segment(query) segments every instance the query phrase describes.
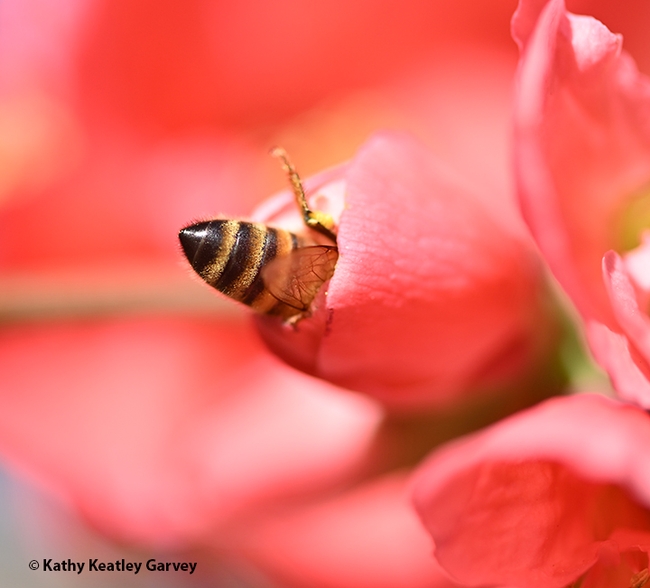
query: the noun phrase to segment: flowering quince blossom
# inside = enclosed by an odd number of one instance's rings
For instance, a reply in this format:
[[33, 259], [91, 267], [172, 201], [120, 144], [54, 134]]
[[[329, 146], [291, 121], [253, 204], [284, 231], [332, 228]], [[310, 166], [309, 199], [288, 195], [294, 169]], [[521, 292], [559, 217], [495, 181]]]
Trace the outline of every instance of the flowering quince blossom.
[[[368, 3], [339, 0], [321, 8], [295, 0], [281, 6], [195, 0], [185, 2], [38, 0], [0, 3], [0, 159], [0, 299], [3, 322], [0, 337], [0, 447], [3, 463], [55, 494], [97, 530], [139, 548], [199, 546], [211, 561], [228, 554], [288, 579], [286, 585], [443, 588], [453, 585], [427, 556], [428, 538], [415, 524], [403, 498], [406, 473], [358, 482], [370, 469], [367, 458], [384, 413], [379, 404], [294, 372], [268, 356], [238, 320], [189, 280], [173, 237], [184, 221], [215, 212], [246, 216], [256, 198], [271, 191], [260, 156], [270, 145], [264, 127], [275, 136], [292, 117], [300, 118], [328, 89], [342, 95], [375, 84], [393, 84], [389, 99], [407, 106], [417, 129], [424, 127], [451, 157], [481, 187], [485, 178], [504, 188], [475, 194], [416, 142], [397, 135], [379, 135], [366, 144], [350, 164], [320, 177], [324, 204], [338, 188], [341, 261], [319, 310], [293, 333], [261, 319], [265, 339], [288, 361], [322, 377], [368, 393], [393, 408], [427, 408], [455, 402], [524, 373], [544, 355], [551, 327], [537, 259], [512, 222], [499, 121], [505, 111], [502, 84], [510, 79], [510, 55], [487, 50], [479, 41], [469, 50], [456, 27], [497, 36], [510, 0], [389, 3], [368, 18]], [[340, 133], [332, 143], [348, 155], [362, 141]], [[429, 51], [439, 60], [433, 68], [410, 72]], [[395, 462], [373, 447], [377, 469]], [[397, 445], [411, 442], [408, 419]], [[404, 72], [406, 83], [385, 77]], [[327, 149], [303, 129], [320, 152]]]
[[588, 341], [597, 360], [607, 370], [618, 393], [626, 399], [650, 408], [650, 321], [647, 316], [650, 287], [649, 243], [644, 231], [650, 220], [648, 190], [650, 179], [650, 79], [639, 73], [631, 57], [621, 49], [622, 39], [593, 18], [567, 13], [562, 0], [553, 0], [544, 7], [542, 2], [522, 2], [513, 21], [513, 33], [522, 50], [515, 107], [515, 157], [518, 191], [526, 219], [548, 263], [586, 321]]
[[650, 551], [650, 460], [647, 449], [650, 443], [650, 416], [641, 409], [595, 395], [586, 394], [551, 400], [503, 421], [481, 432], [457, 441], [438, 451], [422, 465], [414, 480], [414, 497], [416, 509], [435, 542], [437, 562], [457, 581], [468, 586], [491, 585], [524, 588], [563, 588], [581, 580], [580, 586], [592, 588], [629, 588], [633, 577], [642, 577], [648, 566]]
[[[553, 321], [544, 300], [541, 267], [527, 242], [486, 210], [470, 189], [418, 142], [400, 133], [380, 133], [371, 138], [348, 164], [327, 173], [308, 188], [318, 199], [318, 206], [337, 216], [339, 257], [334, 274], [314, 316], [303, 320], [294, 328], [283, 327], [277, 319], [262, 317], [257, 321], [267, 344], [290, 364], [339, 385], [370, 394], [392, 408], [411, 409], [443, 405], [530, 368], [549, 339]], [[287, 192], [258, 212], [257, 218], [300, 228], [296, 212], [292, 220], [281, 216], [296, 207]]]

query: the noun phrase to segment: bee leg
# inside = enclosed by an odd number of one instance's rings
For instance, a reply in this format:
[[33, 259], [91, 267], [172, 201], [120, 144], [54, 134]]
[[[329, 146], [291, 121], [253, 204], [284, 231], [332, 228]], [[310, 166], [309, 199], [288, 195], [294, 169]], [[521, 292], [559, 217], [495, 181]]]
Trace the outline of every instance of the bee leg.
[[291, 330], [296, 331], [297, 329], [297, 324], [306, 317], [304, 314], [297, 314], [299, 315], [295, 315], [284, 321], [284, 326], [291, 329]]
[[319, 232], [329, 238], [332, 242], [336, 243], [336, 236], [333, 231], [335, 225], [334, 220], [331, 215], [320, 211], [312, 211], [308, 206], [303, 185], [299, 175], [291, 163], [284, 149], [280, 147], [274, 147], [270, 153], [272, 156], [280, 158], [283, 163], [283, 168], [287, 173], [298, 205], [302, 213], [305, 224], [310, 228]]

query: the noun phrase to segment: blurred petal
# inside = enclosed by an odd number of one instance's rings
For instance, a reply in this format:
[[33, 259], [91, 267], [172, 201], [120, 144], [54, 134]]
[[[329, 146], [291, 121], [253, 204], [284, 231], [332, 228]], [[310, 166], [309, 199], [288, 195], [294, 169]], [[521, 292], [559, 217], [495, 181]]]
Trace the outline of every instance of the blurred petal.
[[362, 89], [399, 74], [438, 48], [451, 37], [470, 38], [478, 34], [504, 44], [507, 40], [504, 23], [512, 9], [510, 1], [420, 2], [416, 0], [388, 1], [379, 6], [367, 0], [339, 0], [308, 6], [298, 0], [289, 0], [280, 7], [248, 1], [234, 3], [189, 0], [181, 5], [163, 5], [151, 0], [130, 1], [116, 0], [104, 4], [83, 48], [82, 84], [84, 97], [101, 116], [123, 118], [133, 126], [152, 132], [171, 132], [213, 123], [222, 128], [260, 128], [309, 108], [325, 96]]
[[617, 323], [613, 330], [603, 324], [593, 321], [588, 323], [587, 334], [594, 356], [607, 371], [618, 394], [626, 400], [634, 402], [646, 408], [650, 408], [650, 320], [639, 306], [639, 298], [647, 299], [647, 291], [635, 284], [643, 284], [647, 277], [643, 272], [647, 255], [648, 243], [647, 238], [641, 247], [628, 255], [625, 262], [613, 251], [609, 251], [603, 259], [603, 276], [605, 285]]
[[406, 475], [394, 474], [366, 484], [330, 499], [295, 509], [287, 513], [270, 518], [252, 527], [243, 538], [241, 548], [258, 566], [283, 586], [292, 587], [316, 586], [324, 588], [453, 588], [457, 585], [447, 579], [431, 555], [431, 542], [410, 507], [406, 490]]
[[527, 1], [520, 1], [511, 21], [511, 28], [512, 36], [522, 52], [527, 44], [533, 32], [540, 14], [550, 0], [529, 0]]
[[609, 29], [621, 33], [625, 41], [626, 50], [635, 57], [641, 71], [646, 72], [650, 71], [650, 53], [647, 42], [647, 28], [646, 24], [650, 18], [650, 5], [644, 0], [628, 0], [622, 3], [613, 3], [608, 0], [567, 0], [567, 6], [571, 12], [578, 14], [590, 14], [600, 21], [607, 24]]
[[236, 324], [157, 319], [92, 323], [45, 328], [4, 328], [0, 340], [0, 370], [3, 375], [0, 439], [3, 455], [15, 465], [67, 499], [101, 530], [123, 538], [161, 545], [184, 541], [272, 503], [326, 487], [348, 477], [362, 458], [381, 414], [369, 401], [343, 394], [264, 359], [257, 343]]
[[[587, 573], [588, 585], [601, 587], [604, 567], [616, 576], [622, 567], [629, 572], [624, 582], [610, 585], [627, 588], [632, 574], [648, 566], [650, 542], [650, 460], [646, 450], [650, 441], [650, 419], [644, 411], [592, 395], [581, 395], [549, 401], [438, 451], [422, 466], [414, 485], [416, 508], [435, 542], [438, 561], [457, 580], [471, 585], [488, 584], [562, 588]], [[628, 569], [635, 553], [642, 555], [634, 564], [642, 567]]]
[[[636, 226], [644, 220], [645, 187], [650, 179], [650, 82], [639, 74], [630, 56], [621, 50], [621, 37], [611, 33], [595, 19], [566, 13], [562, 0], [551, 0], [541, 13], [535, 29], [524, 48], [519, 69], [515, 111], [515, 160], [518, 189], [525, 217], [552, 270], [583, 315], [597, 319], [612, 327], [614, 320], [602, 281], [600, 262], [604, 253], [610, 249], [628, 248], [639, 236]], [[535, 12], [538, 3], [521, 1], [519, 13]], [[523, 30], [515, 29], [521, 43], [526, 40]]]
[[38, 270], [55, 267], [88, 266], [96, 267], [104, 263], [131, 263], [135, 260], [158, 261], [176, 265], [180, 258], [175, 236], [180, 224], [198, 214], [212, 214], [221, 209], [233, 215], [242, 214], [251, 207], [260, 184], [251, 171], [255, 166], [250, 148], [221, 137], [188, 137], [152, 146], [139, 142], [126, 131], [94, 136], [86, 151], [83, 166], [48, 188], [31, 194], [20, 192], [0, 210], [0, 270]]
[[614, 252], [610, 250], [603, 259], [603, 266], [604, 282], [618, 323], [634, 345], [644, 357], [650, 358], [650, 319], [646, 314], [642, 313], [638, 305], [636, 292], [623, 264], [623, 260]]
[[650, 369], [645, 359], [634, 350], [630, 341], [624, 334], [610, 330], [607, 326], [596, 321], [588, 321], [586, 327], [586, 334], [593, 356], [608, 374], [617, 393], [624, 400], [635, 403], [640, 406], [647, 407], [650, 400]]

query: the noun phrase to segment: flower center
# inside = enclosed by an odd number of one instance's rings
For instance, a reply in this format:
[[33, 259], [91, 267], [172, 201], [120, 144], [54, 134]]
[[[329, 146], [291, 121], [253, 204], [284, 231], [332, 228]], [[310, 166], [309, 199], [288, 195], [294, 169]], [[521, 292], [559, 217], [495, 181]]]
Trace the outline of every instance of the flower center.
[[619, 218], [617, 234], [618, 238], [618, 243], [617, 250], [620, 252], [626, 252], [636, 248], [640, 243], [642, 233], [650, 228], [650, 186], [646, 185], [644, 188], [632, 196]]

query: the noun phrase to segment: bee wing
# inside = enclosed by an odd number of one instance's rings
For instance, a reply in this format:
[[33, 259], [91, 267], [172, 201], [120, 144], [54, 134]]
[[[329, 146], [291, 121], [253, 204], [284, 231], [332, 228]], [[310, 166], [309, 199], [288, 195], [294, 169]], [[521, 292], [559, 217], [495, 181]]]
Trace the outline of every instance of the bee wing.
[[267, 289], [275, 298], [287, 305], [301, 311], [307, 311], [317, 292], [324, 282], [332, 277], [338, 257], [338, 250], [335, 246], [318, 245], [299, 248], [292, 250], [290, 254], [275, 258], [262, 269], [262, 278]]

